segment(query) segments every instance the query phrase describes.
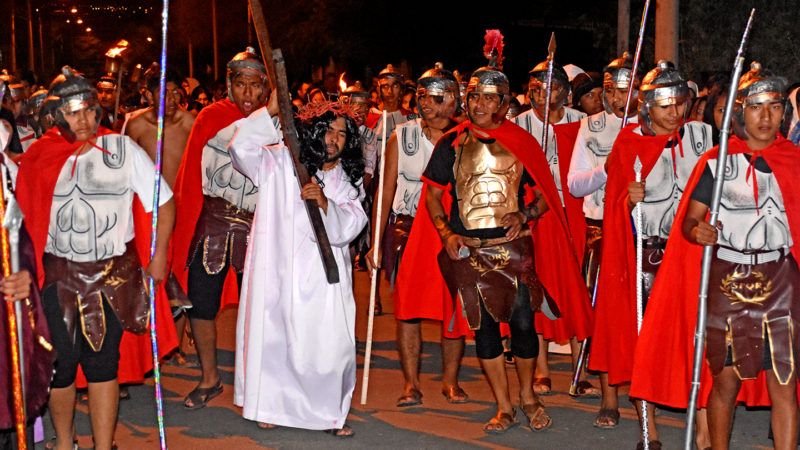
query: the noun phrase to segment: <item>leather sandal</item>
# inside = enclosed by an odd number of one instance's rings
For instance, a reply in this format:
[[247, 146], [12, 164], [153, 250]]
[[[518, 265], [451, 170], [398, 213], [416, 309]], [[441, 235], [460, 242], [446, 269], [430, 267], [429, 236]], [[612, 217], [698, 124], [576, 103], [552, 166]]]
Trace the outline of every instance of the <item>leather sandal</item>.
[[533, 389], [536, 394], [542, 396], [547, 396], [553, 394], [552, 389], [552, 382], [551, 378], [547, 377], [535, 377], [533, 381]]
[[602, 392], [596, 387], [586, 380], [582, 380], [577, 383], [576, 387], [576, 391], [575, 395], [569, 394], [575, 398], [600, 398]]
[[515, 408], [511, 414], [505, 413], [500, 411], [484, 425], [483, 430], [485, 433], [492, 434], [502, 434], [519, 423], [515, 420], [516, 412]]
[[220, 379], [214, 386], [207, 388], [202, 388], [198, 386], [187, 395], [184, 400], [184, 406], [186, 409], [193, 410], [200, 409], [206, 406], [208, 402], [219, 395], [223, 392], [223, 386]]
[[345, 424], [339, 429], [332, 429], [324, 430], [325, 433], [330, 434], [338, 438], [348, 438], [353, 437], [355, 433], [349, 425]]
[[469, 396], [463, 389], [456, 385], [456, 386], [443, 387], [442, 394], [446, 399], [448, 403], [455, 404], [461, 404], [469, 402]]
[[619, 423], [620, 414], [618, 409], [601, 408], [595, 418], [593, 425], [594, 427], [602, 429], [611, 429], [616, 428]]
[[407, 407], [414, 406], [422, 404], [422, 392], [415, 388], [412, 389], [398, 398], [396, 405], [398, 407]]
[[260, 429], [268, 430], [277, 428], [277, 425], [271, 423], [265, 422], [257, 422], [257, 427]]
[[552, 425], [552, 419], [546, 411], [544, 405], [540, 400], [533, 403], [524, 404], [520, 398], [520, 408], [528, 421], [528, 425], [532, 431], [536, 432], [544, 430], [548, 428]]

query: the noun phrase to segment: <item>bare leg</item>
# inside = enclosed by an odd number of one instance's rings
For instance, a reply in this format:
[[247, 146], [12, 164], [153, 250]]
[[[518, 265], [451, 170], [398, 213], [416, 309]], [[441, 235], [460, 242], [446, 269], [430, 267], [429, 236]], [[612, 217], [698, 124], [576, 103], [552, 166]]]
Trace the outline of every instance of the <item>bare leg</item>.
[[[648, 441], [654, 441], [659, 440], [658, 432], [655, 421], [655, 404], [647, 402], [647, 411]], [[641, 434], [642, 418], [642, 400], [633, 400], [639, 421], [640, 429], [640, 441], [644, 439]]]
[[217, 363], [216, 334], [216, 326], [214, 320], [190, 319], [196, 347], [202, 370], [202, 378], [199, 384], [199, 388], [209, 388], [215, 385], [219, 379]]
[[537, 377], [549, 377], [550, 375], [549, 367], [548, 362], [548, 353], [547, 351], [546, 342], [541, 334], [537, 334], [539, 353], [536, 359], [535, 373]]
[[74, 384], [64, 388], [53, 388], [50, 393], [49, 406], [51, 418], [56, 434], [56, 450], [72, 450], [73, 445], [74, 429], [74, 415], [75, 409], [76, 389]]
[[442, 345], [443, 374], [442, 378], [443, 388], [458, 387], [458, 375], [466, 341], [463, 337], [458, 339], [450, 339], [442, 337], [441, 345]]
[[708, 423], [711, 441], [711, 447], [717, 450], [728, 450], [730, 435], [736, 398], [740, 388], [741, 382], [732, 367], [725, 367], [720, 373], [713, 378], [713, 383], [708, 405]]
[[[497, 411], [512, 415], [514, 409], [510, 399], [508, 383], [503, 355], [490, 359], [479, 359], [495, 398], [499, 410]], [[528, 368], [532, 369], [532, 361]]]
[[117, 379], [105, 382], [88, 384], [90, 416], [94, 444], [96, 450], [110, 450], [112, 446], [115, 427], [117, 419], [119, 400], [119, 388]]
[[767, 376], [767, 387], [772, 404], [771, 421], [774, 439], [774, 448], [780, 450], [796, 449], [798, 441], [798, 406], [796, 394], [797, 384], [797, 380], [794, 374], [786, 385], [781, 385], [773, 371], [769, 370]]
[[697, 409], [695, 422], [696, 426], [695, 444], [698, 449], [703, 450], [707, 449], [711, 447], [711, 442], [710, 438], [707, 414], [707, 408]]
[[618, 388], [615, 386], [610, 386], [608, 382], [608, 373], [601, 373], [599, 377], [601, 385], [601, 408], [608, 409], [613, 409], [615, 410], [619, 408], [618, 399]]
[[[570, 339], [571, 360], [573, 371], [573, 373], [576, 368], [581, 348], [581, 342], [579, 342], [575, 336]], [[580, 377], [585, 380], [585, 370]]]
[[[533, 379], [536, 360], [533, 358], [521, 358], [517, 356], [515, 365], [518, 379], [519, 381], [520, 397], [523, 404], [529, 404], [538, 402], [538, 397], [532, 386]], [[540, 354], [546, 352], [540, 352]]]
[[[397, 334], [398, 348], [404, 379], [404, 387], [403, 391], [404, 395], [409, 394], [413, 388], [419, 390], [419, 371], [421, 344], [422, 339], [420, 322], [412, 322], [397, 320]], [[456, 368], [456, 375], [457, 377], [458, 368]], [[446, 351], [443, 344], [443, 352]]]
[[176, 329], [178, 346], [178, 351], [183, 352], [183, 338], [184, 338], [187, 319], [185, 312], [182, 312], [176, 320], [174, 321]]

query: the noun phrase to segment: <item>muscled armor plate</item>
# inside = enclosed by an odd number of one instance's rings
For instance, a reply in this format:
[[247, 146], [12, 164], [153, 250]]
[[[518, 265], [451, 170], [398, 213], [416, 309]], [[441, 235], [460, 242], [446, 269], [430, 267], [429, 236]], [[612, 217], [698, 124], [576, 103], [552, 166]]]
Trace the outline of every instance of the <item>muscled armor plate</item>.
[[682, 141], [683, 156], [681, 158], [679, 144], [675, 143], [674, 148], [668, 147], [663, 150], [659, 159], [647, 176], [645, 183], [645, 199], [642, 203], [643, 223], [642, 237], [668, 238], [683, 190], [700, 155], [711, 146], [711, 140], [707, 129], [708, 125], [692, 122], [685, 125]]
[[473, 134], [469, 134], [456, 153], [456, 162], [454, 170], [460, 219], [467, 230], [501, 227], [500, 222], [503, 216], [509, 213], [519, 211], [518, 195], [523, 166], [517, 158], [496, 141], [486, 142], [476, 139]]
[[[769, 251], [791, 246], [792, 242], [782, 195], [774, 175], [755, 170], [758, 186], [758, 211], [757, 215], [752, 180], [747, 180], [747, 170], [749, 163], [743, 154], [738, 154], [728, 158], [726, 163], [725, 182], [720, 207], [719, 221], [724, 225], [719, 238], [719, 244], [744, 252], [753, 251]], [[710, 160], [709, 166], [713, 172], [716, 165], [716, 160]]]

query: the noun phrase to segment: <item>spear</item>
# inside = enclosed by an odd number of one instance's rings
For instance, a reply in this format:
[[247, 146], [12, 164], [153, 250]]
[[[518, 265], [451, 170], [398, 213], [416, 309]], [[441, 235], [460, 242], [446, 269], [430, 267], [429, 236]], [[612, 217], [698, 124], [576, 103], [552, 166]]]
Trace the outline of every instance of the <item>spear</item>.
[[[160, 193], [163, 147], [166, 86], [167, 50], [167, 40], [168, 22], [169, 0], [163, 0], [161, 33], [162, 41], [160, 60], [159, 89], [159, 100], [157, 122], [157, 135], [152, 213], [152, 220], [150, 258], [151, 262], [155, 255], [157, 241], [158, 215]], [[164, 423], [164, 413], [160, 366], [156, 327], [156, 294], [155, 283], [152, 277], [148, 277], [148, 285], [150, 309], [150, 332], [153, 360], [153, 367], [157, 416], [157, 423], [159, 434], [159, 443], [162, 450], [167, 450], [166, 437]]]
[[554, 62], [554, 57], [556, 49], [555, 33], [552, 31], [548, 46], [547, 67], [547, 71], [545, 83], [545, 98], [546, 96], [544, 114], [541, 147], [546, 153], [548, 146], [549, 125], [550, 109], [550, 100], [552, 92], [552, 81]]
[[[708, 287], [711, 261], [713, 256], [713, 245], [708, 245], [704, 247], [702, 260], [700, 289], [698, 296], [698, 309], [694, 343], [693, 370], [690, 394], [686, 420], [685, 449], [692, 450], [694, 443], [694, 427], [699, 388], [706, 329]], [[755, 7], [751, 12], [741, 39], [732, 71], [730, 87], [726, 101], [721, 128], [717, 160], [715, 170], [712, 200], [710, 207], [710, 214], [708, 223], [712, 226], [716, 226], [718, 217], [724, 179], [725, 164], [727, 157], [731, 118], [736, 95], [736, 91], [744, 62], [744, 54], [754, 18]]]
[[[25, 387], [24, 388], [25, 373], [22, 321], [23, 316], [21, 302], [15, 301], [13, 309], [6, 303], [6, 324], [8, 329], [13, 405], [14, 403], [14, 417], [18, 448], [22, 450], [27, 449]], [[19, 259], [18, 246], [19, 236], [18, 232], [22, 219], [22, 214], [9, 189], [9, 200], [7, 206], [4, 202], [5, 197], [4, 186], [0, 179], [0, 219], [3, 223], [3, 228], [0, 232], [0, 257], [2, 257], [2, 266], [3, 278], [19, 270]], [[4, 82], [0, 81], [0, 104], [6, 88]]]
[[[22, 322], [23, 318], [22, 302], [16, 300], [12, 309], [7, 303], [7, 324], [9, 332], [9, 345], [11, 360], [11, 374], [14, 409], [14, 417], [18, 448], [22, 450], [28, 449], [27, 442], [26, 425], [27, 417], [25, 399], [25, 365]], [[0, 181], [0, 216], [3, 222], [3, 228], [0, 234], [0, 247], [2, 251], [3, 278], [19, 271], [19, 231], [23, 218], [22, 213], [10, 191], [8, 193], [8, 204], [4, 202], [5, 195], [3, 183]]]
[[[375, 301], [379, 284], [378, 257], [380, 246], [380, 226], [376, 225], [377, 229], [373, 241], [373, 260], [371, 276], [370, 298], [368, 312], [368, 324], [363, 376], [362, 381], [361, 404], [366, 405], [368, 389], [372, 347], [374, 318]], [[376, 224], [381, 224], [382, 217], [383, 185], [385, 167], [386, 135], [387, 131], [384, 125], [382, 132], [382, 142], [380, 156], [380, 160], [379, 180], [376, 204], [378, 207], [376, 215]], [[385, 125], [387, 117], [387, 113], [385, 109], [383, 112], [383, 122]]]
[[634, 88], [634, 82], [639, 65], [647, 18], [651, 1], [650, 0], [646, 0], [643, 11], [639, 31], [631, 72], [631, 75], [626, 97], [626, 101], [624, 111], [624, 115], [622, 119], [622, 129], [626, 126], [628, 121], [629, 111]]
[[[641, 330], [643, 315], [643, 238], [642, 240], [643, 219], [642, 202], [641, 201], [636, 204], [635, 210], [636, 228], [636, 294], [637, 336]], [[649, 430], [648, 425], [647, 402], [643, 400], [641, 402], [641, 421], [643, 446], [645, 450], [649, 450]], [[643, 164], [637, 154], [634, 164], [635, 181], [639, 184], [642, 180], [642, 172]], [[633, 86], [633, 79], [629, 85]]]

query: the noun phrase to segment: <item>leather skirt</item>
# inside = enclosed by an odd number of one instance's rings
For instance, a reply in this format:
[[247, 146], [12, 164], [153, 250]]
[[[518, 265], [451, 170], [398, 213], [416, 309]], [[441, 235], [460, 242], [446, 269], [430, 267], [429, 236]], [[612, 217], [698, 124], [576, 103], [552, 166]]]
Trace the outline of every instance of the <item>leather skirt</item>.
[[202, 257], [202, 262], [207, 274], [212, 275], [222, 272], [229, 258], [231, 264], [238, 274], [243, 272], [247, 245], [253, 217], [253, 213], [239, 208], [225, 200], [217, 197], [204, 196], [204, 202], [190, 247], [192, 251], [187, 263], [188, 268], [198, 255]]

